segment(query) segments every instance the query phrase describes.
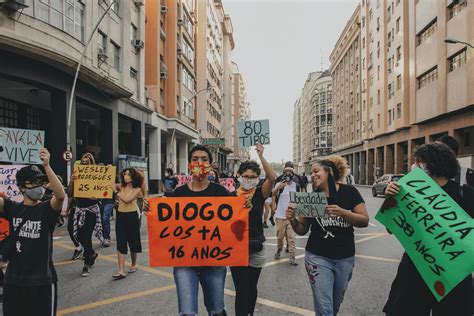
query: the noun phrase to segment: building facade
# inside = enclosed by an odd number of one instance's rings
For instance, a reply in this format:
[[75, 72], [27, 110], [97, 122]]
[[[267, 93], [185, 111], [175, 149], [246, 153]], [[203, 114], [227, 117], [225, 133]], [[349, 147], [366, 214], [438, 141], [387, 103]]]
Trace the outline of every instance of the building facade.
[[[45, 131], [45, 146], [52, 152], [52, 163], [58, 173], [66, 177], [66, 163], [62, 159], [62, 153], [67, 149], [68, 135], [75, 160], [87, 151], [93, 153], [98, 162], [109, 164], [117, 162], [119, 155], [129, 155], [146, 160], [149, 136], [147, 131], [151, 129], [153, 108], [148, 107], [146, 102], [144, 73], [145, 57], [143, 48], [144, 38], [145, 12], [141, 5], [130, 2], [115, 3], [105, 16], [86, 51], [85, 45], [97, 21], [107, 9], [111, 2], [94, 0], [90, 1], [76, 0], [39, 1], [27, 0], [22, 7], [6, 4], [1, 7], [0, 15], [0, 125], [5, 127], [41, 130]], [[84, 51], [84, 57], [72, 104], [70, 133], [66, 132], [70, 97], [75, 70]]]
[[[361, 51], [360, 77], [362, 81], [360, 102], [355, 103], [361, 114], [361, 139], [355, 138], [353, 146], [343, 139], [334, 138], [335, 151], [348, 159], [357, 183], [370, 184], [378, 177], [387, 173], [407, 173], [412, 162], [412, 153], [417, 146], [436, 140], [440, 136], [448, 134], [456, 138], [460, 144], [460, 162], [463, 167], [472, 167], [474, 152], [473, 136], [474, 130], [474, 95], [468, 88], [474, 79], [472, 73], [474, 65], [472, 51], [460, 44], [448, 45], [443, 40], [448, 37], [472, 43], [474, 39], [473, 26], [474, 4], [468, 1], [421, 0], [417, 1], [367, 1], [363, 0], [351, 20], [353, 25], [360, 25]], [[338, 81], [338, 72], [334, 71], [333, 76], [335, 96], [344, 92]], [[345, 124], [341, 116], [343, 111], [335, 107], [335, 125]], [[340, 39], [333, 52], [347, 50], [351, 45], [344, 45]], [[335, 58], [330, 69], [337, 69], [340, 64]], [[348, 27], [340, 37], [349, 36]], [[360, 18], [355, 18], [358, 11]], [[356, 73], [356, 66], [351, 69]]]

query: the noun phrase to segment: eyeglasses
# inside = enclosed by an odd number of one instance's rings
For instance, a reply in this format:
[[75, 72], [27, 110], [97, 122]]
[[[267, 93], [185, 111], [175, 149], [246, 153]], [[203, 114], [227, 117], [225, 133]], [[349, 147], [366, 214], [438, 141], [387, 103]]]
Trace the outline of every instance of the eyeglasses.
[[241, 177], [245, 180], [253, 180], [257, 179], [257, 176], [243, 176]]

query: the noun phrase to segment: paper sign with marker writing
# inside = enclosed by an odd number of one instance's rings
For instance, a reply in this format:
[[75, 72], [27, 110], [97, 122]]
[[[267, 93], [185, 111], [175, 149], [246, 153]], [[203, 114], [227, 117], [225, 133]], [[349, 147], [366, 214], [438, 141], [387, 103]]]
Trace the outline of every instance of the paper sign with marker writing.
[[235, 181], [231, 178], [221, 178], [220, 180], [219, 178], [219, 183], [223, 186], [230, 192], [234, 192], [235, 190]]
[[248, 232], [248, 209], [244, 208], [245, 199], [241, 197], [201, 197], [161, 198], [157, 197], [149, 200], [151, 210], [147, 215], [150, 261], [150, 266], [154, 267], [205, 266], [248, 266], [248, 245], [249, 247]]
[[270, 137], [269, 120], [255, 120], [251, 121], [239, 121], [238, 123], [237, 130], [239, 146], [243, 148], [254, 146], [258, 143], [265, 145], [270, 144]]
[[39, 157], [39, 150], [44, 147], [45, 132], [43, 131], [19, 129], [0, 127], [0, 161], [24, 164], [41, 164], [42, 162]]
[[190, 182], [192, 180], [192, 176], [188, 175], [178, 175], [177, 178], [178, 182], [177, 187], [179, 187]]
[[328, 204], [327, 199], [324, 192], [290, 192], [290, 202], [295, 208], [295, 216], [307, 217], [312, 218], [325, 216], [325, 209]]
[[116, 172], [116, 167], [111, 165], [82, 165], [76, 163], [74, 167], [74, 197], [79, 198], [95, 198], [99, 199], [106, 198], [112, 198], [113, 194], [112, 186], [114, 183]]
[[438, 301], [442, 300], [445, 296], [474, 270], [474, 220], [440, 187], [421, 169], [417, 168], [399, 180], [400, 192], [394, 197], [386, 200], [375, 218], [396, 236], [412, 260], [427, 285]]
[[[16, 175], [17, 171], [24, 167], [24, 165], [0, 165], [0, 192], [4, 193], [13, 201], [20, 202], [24, 199], [16, 183]], [[5, 239], [9, 234], [9, 223], [5, 218], [0, 218], [0, 240]]]

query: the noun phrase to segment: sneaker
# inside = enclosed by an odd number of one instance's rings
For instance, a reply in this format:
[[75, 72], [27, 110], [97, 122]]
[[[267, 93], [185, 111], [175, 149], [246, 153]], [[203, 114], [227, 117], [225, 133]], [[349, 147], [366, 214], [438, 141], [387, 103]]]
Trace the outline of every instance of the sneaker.
[[82, 274], [81, 273], [82, 277], [88, 277], [90, 274], [90, 267], [86, 265], [83, 267]]
[[268, 228], [267, 222], [265, 222], [267, 221], [263, 222], [263, 228]]
[[289, 264], [292, 266], [296, 266], [299, 264], [296, 262], [296, 258], [293, 256], [291, 256], [290, 259]]
[[102, 242], [102, 247], [103, 247], [105, 248], [110, 247], [110, 241], [109, 239], [105, 239], [103, 243]]
[[76, 248], [74, 252], [71, 260], [76, 260], [80, 259], [81, 256], [83, 252], [83, 248], [78, 249], [80, 250], [77, 249]]
[[274, 259], [279, 260], [281, 256], [281, 249], [278, 249], [276, 255], [275, 253]]
[[96, 260], [99, 255], [98, 251], [97, 253], [96, 251], [94, 256], [92, 256], [91, 261], [91, 262], [90, 266], [92, 267], [95, 263]]
[[273, 227], [274, 225], [275, 227], [275, 222], [273, 217], [272, 215], [269, 219], [269, 220]]

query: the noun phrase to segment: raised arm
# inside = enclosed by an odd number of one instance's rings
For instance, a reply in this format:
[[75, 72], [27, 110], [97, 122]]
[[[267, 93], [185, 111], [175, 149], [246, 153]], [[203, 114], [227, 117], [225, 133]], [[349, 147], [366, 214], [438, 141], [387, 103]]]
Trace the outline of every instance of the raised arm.
[[264, 146], [260, 144], [256, 144], [256, 150], [266, 175], [266, 179], [262, 186], [262, 194], [265, 199], [272, 193], [272, 187], [274, 182], [276, 178], [276, 175], [273, 169], [269, 163], [268, 163], [263, 154], [264, 152]]
[[53, 192], [53, 196], [50, 202], [52, 209], [59, 212], [63, 209], [62, 208], [63, 202], [65, 198], [65, 193], [62, 185], [56, 174], [55, 174], [50, 165], [50, 154], [47, 149], [43, 148], [39, 151], [40, 158], [43, 162], [43, 165], [50, 184], [50, 188]]

